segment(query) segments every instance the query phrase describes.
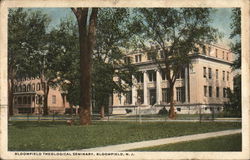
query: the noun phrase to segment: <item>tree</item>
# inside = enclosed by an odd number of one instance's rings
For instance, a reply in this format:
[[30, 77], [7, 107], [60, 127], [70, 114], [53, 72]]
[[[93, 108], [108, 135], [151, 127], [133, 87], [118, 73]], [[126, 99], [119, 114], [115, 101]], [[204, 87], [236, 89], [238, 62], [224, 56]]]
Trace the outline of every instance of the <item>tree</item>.
[[[110, 98], [111, 95], [116, 92], [120, 93], [132, 86], [132, 75], [136, 73], [136, 68], [131, 64], [124, 64], [123, 60], [127, 53], [124, 53], [124, 48], [127, 48], [129, 39], [133, 33], [128, 30], [127, 26], [129, 22], [129, 13], [128, 9], [122, 8], [104, 8], [99, 10], [97, 26], [97, 43], [93, 57], [93, 94], [96, 106], [100, 109], [101, 117], [104, 117], [104, 110], [105, 106], [109, 106]], [[114, 81], [114, 77], [119, 78], [119, 81]], [[120, 82], [122, 81], [126, 82], [123, 84]], [[119, 72], [116, 71], [119, 69]]]
[[13, 87], [15, 79], [33, 76], [33, 77], [37, 76], [43, 65], [42, 61], [40, 61], [44, 58], [40, 56], [45, 52], [46, 35], [46, 28], [51, 20], [46, 16], [48, 15], [43, 14], [39, 11], [33, 12], [25, 10], [21, 8], [16, 9], [9, 9], [8, 22], [8, 64], [9, 82], [10, 80], [9, 87], [9, 112], [11, 116], [13, 113], [13, 108], [12, 104], [13, 100]]
[[[182, 67], [187, 67], [191, 62], [191, 58], [190, 53], [193, 53], [200, 49], [205, 47], [205, 44], [208, 44], [217, 39], [216, 29], [210, 27], [210, 16], [211, 9], [205, 8], [180, 8], [176, 9], [172, 8], [150, 8], [148, 9], [145, 8], [141, 9], [136, 9], [136, 16], [133, 25], [131, 25], [131, 29], [138, 33], [138, 34], [134, 37], [140, 41], [140, 47], [157, 63], [160, 70], [164, 70], [166, 74], [166, 77], [169, 83], [170, 95], [170, 107], [169, 118], [175, 118], [174, 105], [174, 85], [178, 76], [184, 68]], [[162, 55], [157, 54], [158, 51], [160, 51]]]
[[95, 44], [96, 28], [97, 18], [98, 8], [72, 8], [72, 10], [76, 17], [78, 23], [80, 51], [80, 67], [81, 71], [80, 78], [80, 89], [81, 87], [80, 96], [80, 124], [83, 125], [87, 125], [91, 124], [91, 115], [90, 111], [91, 105], [91, 75], [92, 59], [93, 49]]
[[[232, 10], [232, 14], [233, 12], [231, 19], [232, 19], [231, 28], [233, 30], [231, 34], [230, 33], [230, 38], [235, 40], [235, 42], [231, 44], [231, 48], [232, 52], [236, 54], [236, 58], [233, 63], [232, 66], [232, 67], [234, 70], [241, 69], [241, 12], [240, 8], [236, 8]], [[234, 77], [234, 89], [232, 92], [229, 88], [227, 92], [228, 94], [229, 102], [225, 103], [225, 112], [235, 116], [241, 116], [241, 110], [242, 112], [241, 105], [241, 75], [239, 74]]]

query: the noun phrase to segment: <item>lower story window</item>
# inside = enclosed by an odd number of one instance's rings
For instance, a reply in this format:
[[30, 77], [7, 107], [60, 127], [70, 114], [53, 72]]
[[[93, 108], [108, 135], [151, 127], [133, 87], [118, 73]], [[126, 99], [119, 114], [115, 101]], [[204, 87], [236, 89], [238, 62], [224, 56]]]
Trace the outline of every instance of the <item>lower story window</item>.
[[125, 94], [125, 104], [131, 104], [132, 102], [132, 92], [131, 91], [127, 91]]
[[164, 102], [169, 103], [170, 101], [170, 92], [169, 88], [163, 88], [162, 91], [162, 102]]
[[52, 95], [52, 104], [56, 104], [56, 95]]
[[185, 88], [183, 87], [176, 87], [176, 98], [177, 102], [182, 102], [182, 104], [185, 100]]

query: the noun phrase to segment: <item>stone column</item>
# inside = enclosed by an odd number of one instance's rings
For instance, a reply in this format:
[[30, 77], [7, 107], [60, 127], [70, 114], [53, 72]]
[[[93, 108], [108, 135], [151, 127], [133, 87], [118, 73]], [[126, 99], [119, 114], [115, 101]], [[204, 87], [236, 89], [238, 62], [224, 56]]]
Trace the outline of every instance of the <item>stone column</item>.
[[160, 74], [160, 71], [158, 70], [156, 70], [156, 104], [160, 104], [160, 103], [162, 100], [162, 93], [161, 84], [162, 78]]
[[147, 73], [145, 70], [143, 73], [143, 91], [144, 101], [144, 105], [148, 105], [148, 94], [147, 91], [148, 93], [147, 88], [148, 78]]
[[132, 90], [132, 105], [135, 105], [137, 100], [137, 93], [136, 86], [135, 86], [137, 82], [136, 77], [135, 79], [134, 75], [132, 75], [132, 83], [133, 81]]
[[188, 103], [188, 75], [189, 77], [188, 72], [188, 65], [185, 69], [185, 80], [184, 78], [185, 82], [185, 103]]

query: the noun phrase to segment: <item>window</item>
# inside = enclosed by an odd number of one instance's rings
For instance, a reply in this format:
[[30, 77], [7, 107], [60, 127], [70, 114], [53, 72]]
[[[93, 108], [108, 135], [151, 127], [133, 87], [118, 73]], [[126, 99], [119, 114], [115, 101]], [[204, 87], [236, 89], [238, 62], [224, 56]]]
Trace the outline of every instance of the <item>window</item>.
[[204, 96], [207, 97], [207, 86], [204, 86]]
[[33, 82], [32, 87], [32, 91], [35, 91], [35, 84]]
[[137, 78], [137, 83], [143, 83], [144, 82], [143, 77], [143, 73], [141, 72], [137, 75], [136, 80]]
[[226, 98], [227, 96], [227, 89], [225, 88], [223, 88], [223, 97]]
[[23, 86], [19, 85], [18, 90], [20, 92], [22, 92], [22, 87]]
[[136, 63], [141, 62], [141, 55], [135, 55], [135, 61], [138, 62]]
[[22, 97], [18, 97], [18, 104], [22, 104]]
[[183, 68], [180, 73], [177, 75], [177, 79], [183, 79], [185, 76], [185, 70]]
[[165, 69], [164, 71], [163, 69], [161, 73], [162, 79], [163, 80], [167, 80], [166, 73]]
[[203, 67], [203, 77], [206, 78], [206, 73], [207, 75], [206, 71], [206, 67]]
[[170, 101], [170, 89], [168, 88], [162, 88], [162, 102], [164, 102], [169, 103]]
[[130, 64], [131, 62], [130, 57], [125, 57], [124, 60], [125, 64]]
[[152, 56], [151, 53], [147, 53], [147, 58], [148, 60], [152, 60]]
[[229, 72], [227, 70], [227, 81], [229, 81]]
[[209, 79], [213, 78], [212, 77], [212, 69], [210, 68], [208, 68], [209, 75]]
[[40, 88], [40, 83], [37, 83], [36, 88], [37, 92], [38, 91], [42, 88]]
[[225, 57], [225, 55], [223, 54], [225, 54], [223, 50], [222, 54], [223, 52], [222, 59], [226, 58]]
[[31, 89], [31, 85], [29, 83], [27, 86], [27, 91], [28, 93]]
[[149, 79], [150, 82], [156, 81], [156, 72], [155, 71], [151, 71], [148, 73]]
[[182, 104], [185, 100], [185, 91], [184, 87], [176, 87], [176, 94], [177, 100], [176, 98], [177, 102], [182, 102]]
[[216, 97], [219, 97], [219, 87], [216, 87]]
[[209, 86], [209, 97], [212, 97], [212, 86]]
[[206, 47], [204, 45], [202, 48], [202, 54], [205, 55], [206, 55]]
[[226, 58], [228, 61], [229, 57], [229, 53], [227, 51], [227, 58]]
[[127, 91], [125, 94], [125, 104], [131, 104], [132, 102], [132, 91]]
[[217, 50], [216, 48], [215, 53], [216, 59], [218, 56], [218, 48]]
[[218, 79], [218, 69], [216, 69], [216, 79]]
[[23, 98], [23, 104], [27, 104], [27, 97], [25, 95]]
[[210, 57], [211, 48], [212, 47], [208, 47], [208, 54]]
[[177, 108], [177, 111], [180, 112], [181, 110], [181, 108]]
[[225, 81], [225, 71], [223, 71], [223, 81]]
[[26, 85], [24, 84], [23, 83], [22, 92], [26, 92]]
[[56, 104], [56, 95], [52, 95], [52, 104]]

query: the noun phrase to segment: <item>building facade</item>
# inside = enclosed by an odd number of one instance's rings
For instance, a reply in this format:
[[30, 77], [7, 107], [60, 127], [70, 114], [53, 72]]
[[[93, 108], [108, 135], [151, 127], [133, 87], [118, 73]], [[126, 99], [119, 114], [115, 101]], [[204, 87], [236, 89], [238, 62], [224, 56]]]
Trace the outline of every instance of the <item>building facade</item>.
[[[227, 94], [227, 88], [233, 89], [233, 75], [231, 67], [233, 56], [232, 52], [225, 48], [215, 45], [207, 45], [205, 50], [190, 55], [192, 59], [190, 66], [185, 66], [182, 72], [178, 77], [175, 83], [174, 90], [174, 101], [176, 108], [176, 112], [182, 114], [186, 114], [188, 113], [193, 114], [201, 112], [205, 113], [218, 112], [223, 109], [223, 104], [228, 101]], [[133, 86], [126, 93], [113, 95], [113, 105], [111, 108], [113, 114], [120, 114], [133, 113], [137, 112], [139, 105], [141, 110], [141, 111], [145, 110], [145, 114], [154, 113], [158, 113], [158, 111], [164, 107], [169, 108], [169, 85], [166, 78], [166, 74], [158, 69], [158, 65], [154, 63], [150, 57], [145, 54], [140, 53], [136, 53], [128, 56], [131, 62], [139, 68], [140, 75], [136, 77], [132, 76], [133, 82]]]
[[[41, 79], [39, 78], [21, 78], [23, 79], [19, 79], [15, 82], [14, 89], [14, 93], [13, 102], [14, 114], [23, 114], [27, 113], [34, 114], [42, 114], [43, 112], [43, 106], [44, 92], [43, 90], [44, 84], [41, 83]], [[60, 91], [59, 87], [55, 88], [50, 87], [48, 95], [48, 107], [49, 113], [55, 113], [64, 114], [66, 110], [70, 108], [70, 106], [66, 99], [66, 94], [63, 93], [65, 92]]]

